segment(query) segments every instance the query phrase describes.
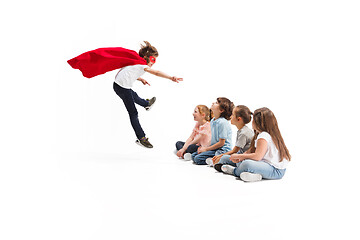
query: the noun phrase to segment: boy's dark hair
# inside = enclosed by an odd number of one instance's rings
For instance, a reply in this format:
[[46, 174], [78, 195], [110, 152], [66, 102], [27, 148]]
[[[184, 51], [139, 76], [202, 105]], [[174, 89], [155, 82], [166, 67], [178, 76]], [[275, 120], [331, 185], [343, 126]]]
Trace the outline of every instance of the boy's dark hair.
[[145, 41], [144, 40], [145, 45], [142, 45], [141, 43], [141, 50], [140, 48], [139, 53], [140, 57], [144, 58], [147, 62], [148, 64], [150, 61], [150, 56], [157, 57], [159, 56], [159, 54], [156, 48], [152, 46], [149, 42]]
[[238, 105], [237, 107], [236, 105], [234, 112], [235, 110], [235, 114], [236, 118], [241, 117], [244, 123], [245, 124], [249, 123], [251, 121], [251, 117], [252, 113], [248, 107], [243, 105]]
[[219, 97], [218, 99], [217, 97], [217, 102], [219, 103], [220, 109], [221, 110], [223, 111], [220, 116], [220, 117], [224, 117], [225, 119], [230, 120], [234, 106], [234, 104], [228, 99], [223, 97]]

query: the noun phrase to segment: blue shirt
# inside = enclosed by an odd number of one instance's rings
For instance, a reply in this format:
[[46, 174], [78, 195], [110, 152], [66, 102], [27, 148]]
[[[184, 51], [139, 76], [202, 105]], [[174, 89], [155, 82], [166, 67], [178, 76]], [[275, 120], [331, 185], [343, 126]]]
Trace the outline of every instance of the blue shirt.
[[232, 133], [231, 126], [229, 122], [229, 121], [222, 117], [221, 117], [217, 119], [213, 118], [210, 123], [211, 125], [211, 145], [212, 145], [220, 141], [220, 139], [225, 139], [225, 143], [223, 147], [219, 148], [219, 150], [223, 150], [220, 152], [224, 153], [231, 150], [232, 146], [231, 142], [232, 138]]

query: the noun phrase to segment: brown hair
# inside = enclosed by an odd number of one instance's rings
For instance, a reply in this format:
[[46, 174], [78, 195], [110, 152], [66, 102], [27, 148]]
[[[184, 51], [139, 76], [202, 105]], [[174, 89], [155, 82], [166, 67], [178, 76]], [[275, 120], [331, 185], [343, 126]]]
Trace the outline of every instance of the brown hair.
[[201, 114], [205, 114], [205, 119], [206, 121], [210, 121], [212, 117], [212, 113], [208, 107], [204, 105], [198, 105], [197, 107], [200, 113]]
[[156, 48], [149, 43], [150, 42], [144, 41], [145, 45], [142, 45], [141, 43], [141, 50], [140, 48], [139, 53], [140, 57], [144, 58], [147, 62], [148, 64], [150, 61], [150, 56], [158, 57], [159, 55], [159, 54]]
[[[278, 126], [277, 120], [275, 116], [271, 110], [265, 107], [255, 110], [255, 111], [253, 115], [253, 121], [257, 129], [261, 132], [266, 132], [270, 134], [275, 145], [279, 152], [280, 156], [280, 163], [284, 158], [290, 161], [291, 160], [291, 156], [285, 144], [279, 129]], [[250, 149], [251, 152], [255, 152], [255, 140], [259, 134], [256, 130], [256, 132], [251, 144]]]
[[251, 121], [251, 117], [252, 113], [248, 107], [243, 105], [239, 105], [234, 108], [235, 110], [235, 114], [236, 118], [237, 118], [241, 117], [244, 123], [245, 124], [249, 123]]
[[219, 103], [220, 109], [221, 110], [223, 111], [220, 116], [220, 117], [224, 117], [225, 119], [230, 120], [234, 106], [234, 104], [228, 99], [223, 97], [219, 97], [218, 99], [217, 97], [217, 102]]

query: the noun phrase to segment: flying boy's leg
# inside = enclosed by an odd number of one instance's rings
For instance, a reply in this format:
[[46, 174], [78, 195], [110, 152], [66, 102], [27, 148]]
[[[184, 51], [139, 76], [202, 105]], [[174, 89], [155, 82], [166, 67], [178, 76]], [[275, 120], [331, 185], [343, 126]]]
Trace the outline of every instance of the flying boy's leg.
[[210, 150], [212, 151], [203, 152], [194, 156], [193, 154], [193, 159], [191, 160], [193, 160], [195, 164], [200, 165], [206, 165], [206, 160], [207, 158], [211, 158], [215, 156], [215, 152], [217, 151], [214, 150]]
[[137, 93], [131, 89], [130, 89], [135, 103], [143, 107], [147, 107], [149, 105], [149, 101], [146, 100], [139, 97]]
[[123, 88], [114, 82], [113, 88], [116, 93], [123, 101], [128, 112], [132, 126], [138, 139], [145, 137], [145, 134], [140, 124], [138, 117], [138, 113], [136, 107], [134, 103], [134, 99], [132, 94], [131, 89], [127, 89]]

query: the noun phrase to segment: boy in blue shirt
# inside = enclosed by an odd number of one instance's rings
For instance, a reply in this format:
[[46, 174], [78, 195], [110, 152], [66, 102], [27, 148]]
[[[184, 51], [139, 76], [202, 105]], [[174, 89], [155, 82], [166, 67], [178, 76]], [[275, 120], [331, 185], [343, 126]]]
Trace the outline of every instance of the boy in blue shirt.
[[214, 157], [215, 155], [219, 155], [229, 151], [232, 149], [231, 139], [232, 137], [232, 133], [231, 126], [228, 120], [229, 120], [233, 110], [234, 105], [229, 99], [225, 98], [217, 98], [216, 102], [212, 104], [211, 108], [214, 118], [210, 121], [211, 127], [211, 145], [208, 147], [199, 147], [197, 151], [192, 154], [192, 159], [196, 165], [206, 165], [206, 159]]

